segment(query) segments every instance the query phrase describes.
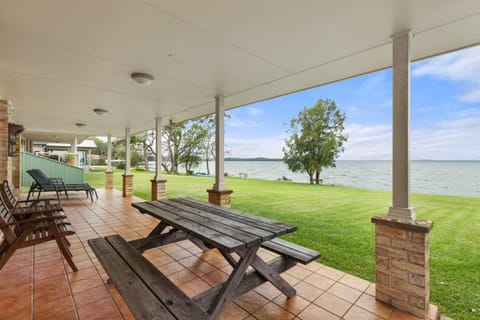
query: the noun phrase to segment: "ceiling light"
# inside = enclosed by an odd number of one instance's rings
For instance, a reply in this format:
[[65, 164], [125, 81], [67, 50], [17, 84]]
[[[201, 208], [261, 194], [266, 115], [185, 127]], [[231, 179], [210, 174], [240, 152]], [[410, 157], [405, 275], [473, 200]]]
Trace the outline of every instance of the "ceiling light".
[[154, 79], [154, 77], [152, 75], [144, 73], [138, 72], [136, 72], [131, 74], [131, 78], [141, 85], [145, 85], [146, 86], [150, 84]]
[[75, 123], [75, 125], [79, 128], [86, 126], [86, 124], [84, 123]]
[[95, 113], [98, 115], [102, 115], [108, 112], [108, 110], [107, 109], [99, 108], [94, 108], [93, 111]]

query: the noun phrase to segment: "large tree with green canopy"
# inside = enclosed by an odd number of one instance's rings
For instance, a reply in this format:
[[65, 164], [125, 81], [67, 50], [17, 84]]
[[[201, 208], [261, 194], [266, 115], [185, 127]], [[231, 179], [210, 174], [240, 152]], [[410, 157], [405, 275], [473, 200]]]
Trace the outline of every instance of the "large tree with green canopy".
[[321, 99], [312, 107], [308, 108], [306, 107], [299, 112], [298, 117], [291, 120], [290, 127], [291, 136], [285, 140], [286, 145], [283, 149], [284, 155], [283, 159], [291, 171], [298, 172], [307, 173], [310, 179], [310, 183], [320, 184], [320, 175], [322, 168], [331, 167], [335, 167], [335, 161], [344, 149], [344, 144], [347, 140], [348, 136], [343, 133], [344, 128], [345, 114], [338, 109], [334, 100], [326, 99]]

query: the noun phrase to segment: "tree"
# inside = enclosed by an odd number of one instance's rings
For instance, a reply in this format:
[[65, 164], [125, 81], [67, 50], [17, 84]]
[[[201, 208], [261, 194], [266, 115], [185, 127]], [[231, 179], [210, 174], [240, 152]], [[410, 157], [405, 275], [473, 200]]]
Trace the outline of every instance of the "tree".
[[286, 145], [283, 149], [284, 155], [283, 159], [291, 171], [298, 172], [307, 173], [310, 179], [310, 183], [320, 184], [320, 175], [322, 168], [335, 166], [335, 161], [344, 149], [343, 145], [347, 140], [348, 136], [343, 133], [344, 128], [345, 114], [340, 112], [333, 100], [327, 99], [320, 99], [312, 108], [305, 108], [299, 112], [298, 117], [291, 120], [290, 127], [292, 135], [285, 140]]
[[[207, 174], [210, 175], [210, 171], [209, 160], [213, 158], [214, 160], [216, 151], [215, 146], [215, 137], [216, 125], [215, 120], [216, 114], [211, 114], [203, 117], [195, 121], [205, 130], [205, 136], [203, 140], [203, 160], [205, 161]], [[224, 115], [225, 118], [230, 118], [229, 114], [225, 112]]]
[[208, 134], [208, 131], [200, 125], [198, 121], [191, 121], [185, 128], [179, 150], [179, 162], [185, 166], [186, 174], [188, 175], [192, 173], [194, 167], [198, 166], [202, 160], [202, 156], [204, 152], [205, 140]]
[[131, 144], [137, 151], [143, 155], [144, 170], [149, 170], [149, 154], [155, 154], [153, 147], [155, 143], [155, 132], [152, 130], [148, 130], [131, 136]]
[[167, 150], [166, 162], [162, 162], [163, 169], [169, 173], [174, 173], [178, 174], [179, 160], [179, 155], [180, 145], [182, 141], [183, 132], [185, 128], [185, 122], [180, 122], [176, 123], [171, 123], [163, 128], [162, 132], [165, 143], [165, 147]]

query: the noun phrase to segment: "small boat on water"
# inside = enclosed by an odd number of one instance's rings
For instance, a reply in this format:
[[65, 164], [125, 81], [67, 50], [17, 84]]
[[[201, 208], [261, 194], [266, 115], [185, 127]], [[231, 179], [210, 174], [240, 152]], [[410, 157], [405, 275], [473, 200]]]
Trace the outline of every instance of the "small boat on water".
[[203, 172], [195, 172], [194, 171], [193, 176], [206, 177], [213, 177], [213, 176]]

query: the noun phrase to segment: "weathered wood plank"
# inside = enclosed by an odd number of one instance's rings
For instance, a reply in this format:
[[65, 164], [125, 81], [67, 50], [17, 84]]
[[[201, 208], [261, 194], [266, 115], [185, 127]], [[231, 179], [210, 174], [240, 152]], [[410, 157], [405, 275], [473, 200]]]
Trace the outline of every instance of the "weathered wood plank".
[[230, 219], [238, 221], [243, 223], [252, 225], [274, 233], [278, 236], [287, 233], [292, 232], [297, 230], [296, 226], [288, 224], [278, 221], [258, 216], [256, 216], [232, 209], [224, 208], [208, 203], [193, 199], [187, 198], [181, 198], [177, 199], [171, 199], [170, 201], [182, 203], [194, 207], [211, 212], [215, 212], [216, 214], [225, 216]]
[[163, 304], [159, 303], [158, 299], [142, 281], [135, 272], [134, 273], [125, 262], [104, 238], [87, 240], [89, 244], [96, 255], [109, 276], [115, 284], [119, 292], [137, 319], [142, 319], [175, 320], [173, 316]]
[[124, 260], [128, 265], [142, 280], [145, 284], [175, 317], [180, 320], [202, 319], [210, 319], [210, 316], [204, 311], [163, 274], [124, 239], [117, 235], [113, 235], [105, 238]]
[[290, 257], [294, 259], [303, 264], [306, 264], [316, 259], [321, 256], [321, 253], [299, 245], [280, 239], [276, 238], [266, 242], [262, 243], [262, 247], [279, 254]]
[[173, 213], [162, 210], [156, 207], [149, 202], [141, 202], [139, 203], [131, 203], [134, 207], [144, 211], [153, 216], [156, 217], [170, 225], [184, 230], [207, 243], [210, 243], [217, 247], [231, 252], [241, 248], [245, 248], [245, 243], [233, 238], [227, 236], [209, 228], [179, 216]]
[[[245, 243], [246, 247], [258, 246], [262, 242], [262, 238], [252, 233], [246, 232], [241, 229], [249, 227], [239, 223], [232, 223], [236, 221], [228, 220], [210, 213], [179, 204], [175, 204], [168, 201], [156, 201], [151, 204], [158, 208], [175, 214], [186, 219], [188, 219], [198, 224], [211, 229], [224, 236], [233, 238]], [[270, 233], [268, 239], [273, 238], [274, 234]]]
[[[256, 271], [249, 271], [242, 281], [238, 286], [235, 291], [234, 295], [230, 297], [233, 301], [234, 300], [239, 297], [262, 284], [267, 281], [261, 274]], [[222, 288], [223, 284], [220, 284], [208, 290], [193, 297], [193, 300], [197, 302], [202, 308], [206, 310], [210, 308], [215, 298], [218, 294]], [[281, 273], [291, 268], [296, 265], [296, 261], [292, 259], [281, 257], [277, 257], [268, 264], [276, 273]]]
[[245, 222], [236, 220], [232, 220], [231, 217], [218, 214], [218, 212], [212, 212], [211, 208], [206, 209], [204, 208], [199, 208], [196, 206], [192, 206], [192, 204], [184, 204], [179, 201], [169, 201], [164, 203], [182, 210], [196, 214], [208, 219], [215, 221], [227, 226], [261, 238], [262, 241], [265, 241], [274, 237], [275, 237], [275, 233], [258, 227], [257, 225], [253, 225]]

